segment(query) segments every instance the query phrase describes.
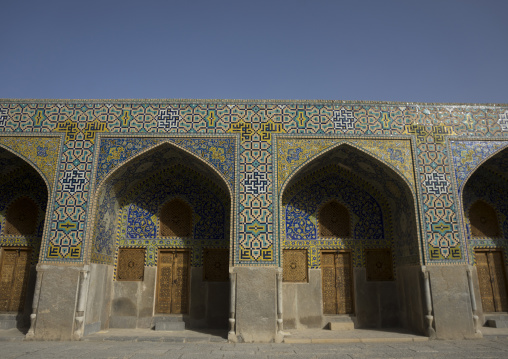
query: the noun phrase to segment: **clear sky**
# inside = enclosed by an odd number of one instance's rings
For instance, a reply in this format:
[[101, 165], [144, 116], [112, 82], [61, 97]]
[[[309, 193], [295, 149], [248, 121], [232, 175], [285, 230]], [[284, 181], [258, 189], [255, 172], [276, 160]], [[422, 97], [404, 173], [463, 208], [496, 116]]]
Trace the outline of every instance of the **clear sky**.
[[100, 98], [289, 99], [360, 100], [422, 102], [508, 103], [508, 0], [454, 1], [449, 0], [351, 1], [251, 0], [154, 1], [72, 0], [1, 0], [0, 12], [0, 98]]

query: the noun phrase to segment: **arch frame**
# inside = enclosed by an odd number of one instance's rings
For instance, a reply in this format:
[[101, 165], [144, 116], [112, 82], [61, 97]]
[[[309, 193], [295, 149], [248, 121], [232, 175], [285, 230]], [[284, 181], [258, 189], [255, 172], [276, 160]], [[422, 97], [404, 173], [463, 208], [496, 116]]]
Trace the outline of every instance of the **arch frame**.
[[365, 135], [361, 136], [351, 135], [308, 135], [308, 134], [297, 136], [293, 134], [275, 134], [274, 139], [274, 179], [277, 184], [278, 172], [278, 163], [280, 154], [278, 150], [279, 145], [279, 141], [300, 139], [305, 140], [318, 140], [322, 139], [331, 140], [337, 140], [338, 142], [318, 152], [293, 169], [290, 174], [279, 188], [278, 184], [274, 186], [274, 196], [277, 200], [277, 208], [274, 212], [275, 218], [274, 223], [277, 229], [276, 234], [276, 238], [278, 258], [278, 265], [282, 267], [282, 255], [281, 220], [284, 209], [282, 204], [284, 193], [293, 179], [301, 173], [307, 166], [326, 154], [343, 146], [349, 146], [363, 154], [368, 158], [372, 158], [396, 173], [398, 179], [404, 183], [411, 196], [413, 203], [415, 217], [416, 232], [418, 248], [418, 254], [421, 265], [425, 265], [426, 260], [427, 248], [422, 242], [422, 238], [425, 238], [423, 231], [423, 215], [419, 208], [421, 201], [421, 189], [417, 182], [415, 176], [419, 175], [415, 170], [414, 160], [416, 158], [416, 147], [414, 139], [410, 136], [395, 136], [387, 138], [390, 140], [409, 140], [411, 149], [411, 165], [413, 169], [414, 187], [411, 184], [399, 170], [376, 155], [365, 149], [351, 143], [351, 140], [374, 141], [387, 140], [386, 137], [373, 136]]
[[[99, 196], [109, 181], [120, 171], [136, 161], [147, 153], [168, 146], [177, 150], [181, 151], [195, 160], [219, 177], [230, 198], [229, 252], [230, 252], [229, 262], [230, 267], [234, 265], [234, 252], [236, 244], [233, 240], [235, 231], [238, 231], [238, 226], [234, 226], [237, 220], [236, 210], [238, 201], [236, 194], [238, 186], [238, 174], [234, 170], [234, 189], [229, 183], [222, 173], [219, 172], [214, 166], [187, 149], [169, 141], [169, 139], [198, 139], [221, 138], [231, 138], [235, 140], [234, 149], [234, 165], [236, 170], [239, 162], [239, 134], [222, 134], [215, 136], [193, 134], [195, 135], [166, 134], [142, 136], [123, 133], [121, 134], [98, 134], [97, 142], [97, 149], [101, 146], [103, 139], [110, 138], [151, 138], [161, 141], [154, 145], [144, 148], [133, 156], [120, 163], [105, 176], [102, 180], [97, 183], [98, 160], [98, 156], [95, 157], [91, 176], [92, 180], [90, 185], [92, 197], [90, 200], [90, 207], [87, 220], [85, 242], [86, 244], [84, 260], [86, 264], [91, 263], [91, 255], [93, 247], [93, 242], [94, 230], [98, 222], [97, 216]], [[114, 253], [114, 263], [116, 263], [118, 250]]]
[[[457, 193], [463, 193], [463, 191], [470, 178], [472, 177], [474, 173], [488, 161], [495, 156], [502, 152], [506, 150], [508, 151], [508, 140], [506, 140], [506, 146], [501, 147], [493, 152], [488, 156], [477, 163], [476, 165], [463, 181], [460, 188], [456, 185], [457, 189]], [[467, 141], [476, 141], [480, 142], [495, 141], [499, 141], [498, 139], [488, 138], [488, 141], [484, 138], [468, 138]], [[449, 140], [460, 141], [466, 141], [462, 138], [452, 138]], [[452, 165], [455, 174], [455, 166]], [[454, 181], [456, 177], [452, 176]]]
[[[458, 209], [456, 213], [458, 218], [459, 224], [460, 237], [464, 243], [463, 247], [466, 253], [465, 262], [471, 265], [475, 265], [476, 261], [474, 253], [475, 247], [468, 238], [467, 233], [466, 208], [464, 208], [464, 202], [463, 197], [465, 188], [472, 176], [487, 162], [495, 156], [504, 151], [507, 151], [506, 157], [508, 154], [508, 139], [487, 137], [472, 137], [468, 138], [458, 137], [451, 137], [446, 139], [448, 152], [452, 154], [451, 142], [456, 141], [469, 142], [473, 141], [481, 143], [482, 142], [506, 142], [506, 145], [499, 148], [480, 160], [466, 177], [459, 186], [457, 182], [457, 173], [455, 163], [452, 158], [449, 163], [449, 167], [452, 181], [452, 188], [455, 199], [456, 197], [455, 203]], [[508, 250], [504, 257], [508, 260]], [[498, 215], [496, 207], [493, 207]]]
[[[43, 227], [43, 232], [41, 237], [40, 244], [39, 254], [37, 259], [37, 263], [40, 263], [44, 261], [43, 255], [49, 237], [50, 231], [50, 225], [52, 214], [53, 204], [55, 200], [56, 191], [55, 190], [56, 186], [52, 188], [47, 178], [33, 162], [25, 156], [2, 144], [0, 144], [0, 148], [4, 149], [20, 160], [27, 164], [34, 170], [35, 170], [42, 180], [46, 187], [47, 193], [47, 201], [45, 211], [45, 215]], [[59, 170], [56, 170], [54, 176], [54, 183], [56, 184], [56, 180], [58, 176]], [[58, 135], [54, 137], [60, 137], [60, 149], [63, 141], [63, 135]], [[27, 137], [25, 136], [15, 136], [18, 137]], [[9, 135], [4, 137], [10, 137]], [[30, 197], [32, 200], [34, 199]]]

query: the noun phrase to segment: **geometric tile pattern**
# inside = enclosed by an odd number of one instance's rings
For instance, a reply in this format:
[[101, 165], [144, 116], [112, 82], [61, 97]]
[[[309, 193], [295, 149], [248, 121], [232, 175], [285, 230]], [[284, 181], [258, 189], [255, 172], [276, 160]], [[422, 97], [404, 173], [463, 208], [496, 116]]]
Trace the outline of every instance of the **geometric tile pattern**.
[[[307, 163], [298, 169], [290, 181], [300, 181], [301, 177], [311, 176], [311, 173], [321, 171], [323, 166], [338, 165], [342, 168], [359, 177], [364, 181], [374, 187], [377, 193], [385, 194], [387, 201], [390, 205], [392, 217], [399, 219], [393, 223], [394, 240], [396, 244], [395, 252], [398, 263], [414, 264], [419, 263], [421, 248], [419, 244], [415, 213], [416, 213], [416, 200], [415, 193], [411, 191], [411, 188], [401, 175], [391, 168], [384, 162], [360, 149], [352, 146], [348, 142], [334, 147], [323, 154], [317, 159]], [[283, 193], [286, 197], [287, 185]]]
[[[175, 247], [182, 248], [193, 248], [192, 263], [196, 266], [202, 266], [202, 248], [227, 248], [229, 241], [229, 232], [227, 227], [229, 211], [229, 203], [228, 196], [197, 173], [181, 165], [176, 165], [152, 174], [134, 188], [121, 199], [122, 203], [118, 218], [117, 244], [123, 248], [128, 247], [147, 248], [146, 266], [154, 266], [156, 262], [156, 255], [159, 248]], [[192, 209], [193, 218], [191, 234], [185, 237], [171, 236], [160, 236], [160, 211], [165, 202], [175, 198], [185, 201]]]
[[423, 213], [425, 236], [427, 245], [426, 248], [430, 259], [436, 262], [460, 262], [464, 261], [463, 253], [464, 251], [464, 244], [460, 239], [459, 232], [458, 217], [456, 211], [455, 197], [452, 190], [451, 181], [451, 177], [448, 171], [449, 160], [446, 148], [443, 144], [435, 143], [422, 143], [418, 145], [418, 163], [421, 175], [421, 192], [423, 207]]
[[[319, 252], [324, 249], [352, 249], [354, 266], [364, 266], [364, 247], [373, 247], [392, 246], [393, 238], [390, 209], [386, 199], [376, 189], [360, 178], [339, 166], [331, 164], [301, 179], [286, 190], [283, 198], [282, 235], [284, 248], [295, 248], [307, 249], [311, 254], [308, 259], [310, 268], [320, 268]], [[332, 200], [336, 200], [347, 208], [350, 216], [352, 232], [349, 238], [332, 238], [322, 237], [318, 231], [319, 223], [319, 214], [322, 207]]]
[[[146, 240], [151, 241], [147, 249], [147, 263], [154, 265], [156, 249], [161, 246], [153, 241], [161, 241], [159, 219], [160, 206], [174, 197], [187, 203], [193, 209], [193, 237], [172, 239], [164, 238], [164, 243], [172, 243], [179, 246], [185, 243], [189, 245], [197, 241], [206, 240], [206, 244], [210, 245], [218, 241], [223, 245], [229, 236], [229, 229], [225, 234], [224, 223], [226, 214], [230, 216], [229, 193], [223, 179], [213, 169], [203, 173], [203, 165], [191, 155], [169, 144], [161, 144], [128, 161], [123, 167], [109, 176], [98, 191], [98, 207], [93, 238], [92, 261], [102, 263], [112, 263], [119, 240], [121, 246], [147, 246]], [[215, 213], [223, 219], [209, 217]], [[214, 193], [214, 200], [206, 200]], [[203, 193], [202, 188], [211, 188]], [[186, 168], [186, 170], [175, 170], [179, 168]], [[196, 257], [198, 263], [200, 257]], [[217, 144], [216, 140], [211, 143]]]
[[[358, 239], [383, 239], [385, 235], [381, 207], [373, 196], [367, 192], [368, 188], [348, 178], [348, 173], [339, 167], [324, 168], [319, 175], [318, 181], [314, 182], [307, 178], [298, 190], [292, 189], [288, 191], [287, 196], [294, 195], [285, 202], [285, 237], [287, 241], [298, 240], [317, 240], [320, 236], [318, 228], [319, 211], [323, 205], [333, 199], [345, 204], [348, 208], [352, 219], [352, 229], [351, 237]], [[371, 187], [370, 192], [376, 192]], [[386, 213], [384, 217], [391, 217]]]
[[[505, 143], [508, 139], [506, 119], [508, 114], [507, 106], [495, 106], [348, 102], [340, 101], [293, 101], [119, 100], [92, 101], [72, 100], [0, 100], [0, 131], [3, 138], [13, 138], [19, 135], [41, 138], [51, 133], [61, 139], [63, 145], [58, 151], [58, 163], [45, 173], [43, 166], [39, 167], [34, 159], [20, 153], [38, 168], [52, 187], [48, 237], [43, 239], [43, 261], [82, 262], [84, 258], [83, 247], [85, 238], [93, 238], [85, 233], [91, 196], [92, 172], [99, 179], [123, 162], [121, 149], [104, 155], [112, 161], [110, 168], [93, 168], [101, 155], [97, 146], [100, 137], [112, 134], [118, 139], [149, 142], [153, 138], [169, 141], [183, 141], [180, 147], [201, 157], [207, 165], [216, 160], [215, 168], [235, 192], [234, 255], [233, 260], [236, 265], [279, 265], [277, 215], [273, 212], [277, 205], [276, 194], [288, 177], [280, 176], [281, 159], [291, 165], [303, 158], [312, 159], [331, 148], [326, 147], [310, 155], [301, 145], [289, 148], [282, 154], [273, 152], [275, 142], [295, 136], [306, 136], [327, 141], [344, 141], [378, 159], [400, 174], [418, 196], [425, 264], [467, 262], [462, 234], [458, 225], [460, 213], [455, 186], [456, 176], [450, 172], [454, 160], [448, 144], [450, 137], [472, 141], [492, 140]], [[205, 152], [183, 137], [225, 139], [225, 133], [236, 140], [231, 161], [238, 165], [228, 173], [218, 168], [223, 156], [228, 163], [228, 154], [220, 152], [220, 147], [209, 144]], [[399, 139], [406, 144], [398, 148], [391, 145], [382, 150], [377, 143], [396, 143]], [[44, 151], [57, 147], [41, 146], [38, 156], [43, 157]], [[394, 186], [387, 180], [384, 191]], [[397, 247], [393, 249], [394, 257], [398, 258]]]
[[508, 110], [503, 113], [501, 113], [499, 118], [498, 122], [501, 127], [501, 130], [504, 131], [508, 131]]
[[6, 126], [5, 125], [8, 119], [8, 109], [6, 108], [0, 108], [0, 127]]
[[459, 196], [462, 192], [465, 182], [474, 171], [487, 159], [497, 152], [508, 146], [508, 143], [504, 141], [481, 141], [459, 140], [450, 141], [450, 147], [452, 152], [454, 175], [457, 182], [457, 188]]

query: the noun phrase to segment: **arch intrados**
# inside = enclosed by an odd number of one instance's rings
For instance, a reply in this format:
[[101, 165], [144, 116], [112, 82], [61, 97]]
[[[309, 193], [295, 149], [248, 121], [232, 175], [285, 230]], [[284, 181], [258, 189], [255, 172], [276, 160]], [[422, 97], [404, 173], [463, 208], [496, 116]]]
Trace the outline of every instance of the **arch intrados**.
[[28, 164], [31, 168], [35, 170], [46, 186], [47, 196], [44, 222], [43, 231], [41, 239], [41, 249], [39, 255], [38, 261], [40, 261], [42, 257], [44, 252], [42, 248], [44, 242], [44, 238], [46, 238], [48, 230], [48, 224], [50, 216], [50, 205], [51, 199], [50, 201], [51, 187], [47, 179], [41, 171], [28, 159], [24, 156], [15, 152], [9, 148], [5, 147], [4, 145], [0, 144], [0, 148], [5, 150], [14, 156], [21, 161]]
[[479, 163], [477, 165], [471, 173], [467, 176], [463, 182], [462, 186], [461, 186], [459, 194], [462, 193], [462, 197], [463, 197], [465, 188], [472, 176], [487, 162], [494, 157], [503, 152], [506, 151], [506, 153], [502, 155], [504, 156], [508, 156], [508, 147], [504, 147], [491, 154], [485, 159], [483, 160]]
[[221, 179], [223, 184], [225, 185], [228, 190], [230, 198], [234, 197], [233, 196], [233, 191], [229, 183], [219, 171], [214, 167], [204, 160], [188, 150], [177, 145], [166, 141], [147, 148], [121, 164], [102, 179], [99, 184], [95, 186], [95, 192], [100, 193], [108, 182], [111, 179], [122, 169], [129, 165], [138, 160], [149, 152], [155, 151], [162, 150], [163, 147], [173, 147], [177, 149], [182, 151], [205, 166]]
[[[145, 180], [150, 178], [156, 174], [166, 171], [171, 168], [179, 168], [196, 174], [201, 177], [203, 181], [205, 181], [208, 188], [212, 187], [216, 187], [217, 192], [220, 192], [231, 204], [231, 198], [228, 194], [223, 188], [219, 186], [212, 180], [208, 178], [201, 172], [189, 166], [184, 163], [178, 163], [170, 167], [165, 167], [154, 173], [146, 176]], [[130, 190], [126, 192], [122, 198], [117, 200], [121, 208], [128, 204], [129, 201], [133, 199], [136, 195], [140, 193], [140, 189], [146, 188], [146, 181], [141, 181], [140, 183], [136, 183]]]
[[384, 166], [396, 173], [398, 179], [402, 181], [413, 197], [413, 201], [415, 200], [414, 196], [415, 196], [414, 192], [411, 187], [411, 185], [405, 177], [395, 168], [391, 165], [378, 158], [374, 155], [367, 151], [351, 143], [344, 141], [333, 146], [320, 153], [317, 154], [306, 161], [294, 172], [287, 178], [282, 187], [280, 193], [280, 198], [281, 202], [285, 191], [291, 184], [294, 178], [305, 171], [307, 167], [327, 154], [333, 151], [337, 150], [341, 147], [346, 147], [348, 146], [357, 151], [368, 158], [380, 163]]
[[46, 177], [45, 176], [29, 159], [22, 155], [5, 146], [1, 144], [0, 143], [0, 148], [5, 150], [20, 160], [27, 164], [38, 173], [41, 178], [44, 182], [45, 183], [48, 195], [48, 204], [49, 202], [49, 193], [51, 193], [51, 187]]

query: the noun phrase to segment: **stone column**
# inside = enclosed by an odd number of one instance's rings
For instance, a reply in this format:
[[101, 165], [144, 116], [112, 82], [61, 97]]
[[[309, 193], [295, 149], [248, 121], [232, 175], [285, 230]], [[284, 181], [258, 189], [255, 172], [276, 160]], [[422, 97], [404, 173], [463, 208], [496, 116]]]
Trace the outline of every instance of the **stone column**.
[[234, 271], [236, 275], [236, 337], [239, 342], [275, 342], [277, 331], [277, 279], [278, 267], [235, 267]]
[[38, 300], [33, 302], [37, 303], [36, 317], [33, 325], [34, 329], [34, 338], [37, 340], [70, 340], [74, 339], [73, 332], [79, 286], [81, 274], [83, 270], [83, 266], [78, 267], [74, 266], [56, 265], [38, 265], [38, 271], [45, 274], [40, 279], [38, 294]]

